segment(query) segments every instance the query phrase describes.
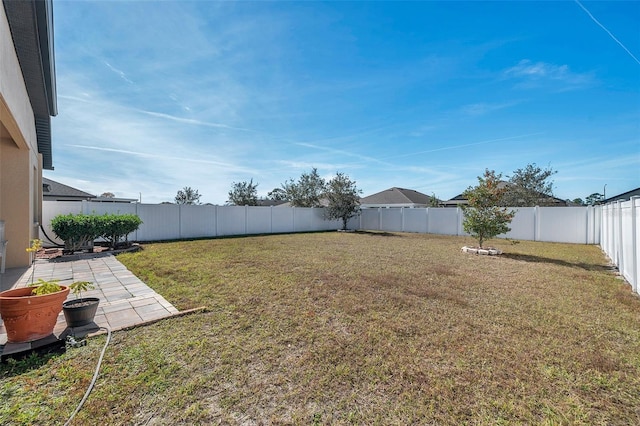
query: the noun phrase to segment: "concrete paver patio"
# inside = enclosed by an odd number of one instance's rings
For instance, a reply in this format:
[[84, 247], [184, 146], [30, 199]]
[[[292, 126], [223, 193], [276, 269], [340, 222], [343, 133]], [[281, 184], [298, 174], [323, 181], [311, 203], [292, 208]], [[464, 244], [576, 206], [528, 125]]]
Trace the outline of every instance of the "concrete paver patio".
[[[113, 331], [176, 315], [180, 312], [162, 297], [133, 274], [111, 254], [102, 253], [90, 255], [84, 255], [79, 260], [66, 261], [38, 259], [32, 268], [21, 268], [7, 269], [5, 274], [0, 274], [0, 291], [27, 286], [31, 281], [31, 274], [34, 270], [34, 280], [41, 278], [45, 280], [58, 279], [60, 284], [68, 285], [76, 281], [91, 281], [96, 289], [83, 293], [83, 297], [100, 297], [100, 303], [94, 322], [100, 327], [108, 327]], [[54, 332], [54, 336], [59, 336], [67, 329], [64, 315], [60, 312]], [[0, 319], [0, 354], [6, 344], [7, 337], [3, 322]], [[67, 300], [75, 298], [72, 293]]]

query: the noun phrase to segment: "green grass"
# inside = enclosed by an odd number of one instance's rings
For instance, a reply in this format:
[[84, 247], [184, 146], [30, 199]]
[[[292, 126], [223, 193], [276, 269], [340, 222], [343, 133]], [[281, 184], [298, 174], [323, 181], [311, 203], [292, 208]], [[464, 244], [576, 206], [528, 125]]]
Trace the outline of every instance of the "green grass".
[[[507, 253], [499, 258], [461, 254], [460, 247], [473, 243], [471, 239], [434, 235], [367, 233], [319, 233], [206, 240], [146, 245], [144, 251], [118, 257], [133, 272], [181, 310], [205, 305], [208, 311], [114, 334], [95, 389], [74, 424], [453, 424], [548, 424], [619, 425], [640, 423], [640, 299], [607, 268], [603, 253], [595, 246], [525, 242], [493, 241]], [[0, 366], [0, 424], [62, 424], [84, 394], [104, 339], [94, 337], [88, 346], [40, 361], [29, 360]]]

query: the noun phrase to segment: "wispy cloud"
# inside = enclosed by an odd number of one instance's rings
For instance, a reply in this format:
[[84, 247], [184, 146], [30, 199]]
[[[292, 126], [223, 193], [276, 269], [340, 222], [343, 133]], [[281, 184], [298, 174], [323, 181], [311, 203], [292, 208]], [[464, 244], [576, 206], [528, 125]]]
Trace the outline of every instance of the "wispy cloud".
[[231, 126], [219, 123], [215, 123], [202, 121], [198, 120], [179, 117], [167, 114], [149, 111], [143, 110], [135, 110], [138, 112], [151, 116], [155, 117], [169, 120], [181, 123], [189, 124], [208, 127], [221, 128], [233, 130], [250, 131], [254, 130], [244, 128]]
[[562, 85], [562, 89], [568, 90], [588, 87], [594, 83], [594, 77], [588, 73], [576, 73], [571, 71], [568, 65], [558, 65], [542, 62], [533, 62], [528, 59], [523, 59], [516, 65], [505, 70], [502, 74], [508, 78], [516, 78], [522, 81], [521, 87], [532, 88], [537, 87], [546, 82], [556, 82]]
[[448, 146], [426, 150], [413, 152], [384, 158], [386, 160], [413, 156], [421, 154], [437, 152], [442, 151], [455, 150], [475, 146], [489, 144], [506, 141], [519, 139], [523, 139], [527, 137], [543, 134], [542, 132], [536, 132], [538, 133], [533, 133], [513, 136], [488, 140], [477, 142], [472, 143]]
[[107, 148], [101, 147], [71, 144], [70, 147], [99, 151], [131, 155], [146, 158], [151, 158], [183, 162], [188, 162], [215, 165], [223, 168], [227, 170], [237, 171], [245, 173], [251, 173], [255, 172], [251, 169], [231, 164], [218, 161], [197, 158], [181, 157], [167, 156], [142, 152], [121, 149]]
[[372, 157], [354, 153], [343, 150], [306, 143], [301, 142], [294, 144], [300, 146], [328, 152], [337, 155], [342, 156], [346, 156], [356, 158], [368, 162], [380, 162], [380, 160]]
[[497, 103], [478, 103], [470, 104], [466, 105], [461, 108], [461, 112], [468, 115], [475, 116], [479, 116], [487, 114], [507, 108], [515, 105], [519, 102], [511, 101], [513, 102]]
[[622, 47], [625, 51], [636, 63], [640, 64], [640, 60], [634, 56], [632, 52], [620, 41], [601, 23], [592, 15], [588, 9], [584, 7], [580, 1], [576, 0], [575, 1], [579, 6], [579, 7], [586, 12], [589, 17], [609, 35], [618, 45]]
[[129, 79], [123, 71], [119, 70], [112, 66], [109, 62], [105, 61], [102, 62], [112, 71], [125, 81], [130, 84], [135, 84], [134, 82]]

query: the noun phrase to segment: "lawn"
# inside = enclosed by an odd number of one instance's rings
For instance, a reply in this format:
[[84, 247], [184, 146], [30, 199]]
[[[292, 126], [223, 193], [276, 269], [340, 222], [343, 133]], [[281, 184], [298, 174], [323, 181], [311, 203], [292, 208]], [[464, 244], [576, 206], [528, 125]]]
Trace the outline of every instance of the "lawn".
[[[463, 254], [459, 249], [473, 240], [460, 237], [395, 233], [317, 233], [192, 241], [146, 245], [141, 252], [118, 257], [132, 271], [181, 310], [206, 305], [207, 311], [114, 334], [96, 387], [73, 424], [246, 424], [439, 424], [556, 424], [613, 425], [640, 424], [640, 299], [608, 267], [602, 251], [596, 246], [527, 242], [491, 241], [506, 252], [498, 258]], [[64, 353], [0, 365], [0, 424], [62, 424], [81, 398], [90, 380], [105, 337], [95, 337], [85, 347]]]

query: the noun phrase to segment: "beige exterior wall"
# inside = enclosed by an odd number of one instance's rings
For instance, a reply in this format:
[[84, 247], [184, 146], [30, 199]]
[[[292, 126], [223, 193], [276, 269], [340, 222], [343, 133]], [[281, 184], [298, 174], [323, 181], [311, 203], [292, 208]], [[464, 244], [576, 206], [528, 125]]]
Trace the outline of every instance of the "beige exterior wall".
[[37, 142], [34, 116], [13, 44], [4, 8], [0, 6], [0, 220], [5, 220], [5, 237], [8, 241], [6, 267], [28, 266], [30, 258], [25, 250], [31, 238], [37, 238], [36, 223], [41, 215], [41, 186], [42, 164], [41, 157], [37, 150]]

